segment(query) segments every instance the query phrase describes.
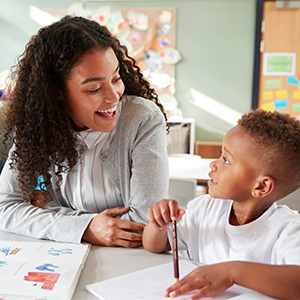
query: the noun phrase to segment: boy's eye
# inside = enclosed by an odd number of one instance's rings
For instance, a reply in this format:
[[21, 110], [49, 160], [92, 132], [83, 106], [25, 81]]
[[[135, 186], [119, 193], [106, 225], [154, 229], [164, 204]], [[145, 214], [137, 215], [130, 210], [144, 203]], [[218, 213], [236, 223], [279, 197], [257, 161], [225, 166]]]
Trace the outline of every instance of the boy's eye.
[[222, 159], [223, 159], [225, 164], [229, 164], [229, 162], [226, 158], [226, 157], [222, 155], [222, 151], [220, 151]]
[[223, 159], [225, 164], [229, 164], [229, 162], [223, 155], [222, 157]]

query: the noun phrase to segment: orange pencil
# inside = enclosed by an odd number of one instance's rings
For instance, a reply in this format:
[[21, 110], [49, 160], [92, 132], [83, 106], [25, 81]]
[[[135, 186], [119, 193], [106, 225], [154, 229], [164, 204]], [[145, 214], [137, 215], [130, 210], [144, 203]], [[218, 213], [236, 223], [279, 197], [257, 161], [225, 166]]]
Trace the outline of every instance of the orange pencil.
[[179, 273], [178, 256], [177, 239], [177, 233], [176, 220], [174, 221], [172, 221], [172, 225], [173, 239], [173, 248], [172, 246], [173, 254], [173, 259], [174, 273], [174, 277], [176, 282], [179, 281]]

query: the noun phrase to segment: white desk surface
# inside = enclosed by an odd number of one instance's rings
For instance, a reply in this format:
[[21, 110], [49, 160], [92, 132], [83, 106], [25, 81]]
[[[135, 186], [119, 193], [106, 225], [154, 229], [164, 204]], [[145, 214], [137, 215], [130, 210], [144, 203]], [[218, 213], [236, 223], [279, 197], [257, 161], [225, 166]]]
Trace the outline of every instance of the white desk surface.
[[[137, 248], [107, 247], [101, 246], [92, 246], [80, 276], [75, 290], [73, 295], [72, 300], [96, 300], [97, 298], [85, 290], [86, 285], [102, 281], [154, 266], [172, 262], [173, 258], [171, 254], [167, 253], [159, 254], [150, 253], [141, 247]], [[31, 242], [35, 242], [39, 240], [27, 237], [15, 234], [4, 232], [0, 230], [0, 240], [22, 241]], [[256, 294], [245, 294], [245, 297], [239, 298], [240, 299], [275, 299], [252, 291]], [[43, 242], [50, 242], [52, 241], [43, 240]], [[245, 288], [239, 287], [237, 289], [243, 289]], [[252, 290], [244, 289], [248, 292]]]
[[[172, 255], [167, 253], [163, 254], [155, 254], [147, 251], [141, 247], [137, 248], [105, 247], [99, 246], [92, 246], [91, 250], [86, 261], [85, 266], [80, 275], [72, 300], [93, 300], [98, 299], [84, 289], [86, 285], [109, 279], [157, 265], [172, 262]], [[30, 238], [23, 236], [0, 231], [0, 240], [23, 241], [39, 241], [36, 239]], [[47, 242], [44, 239], [43, 242]]]
[[169, 177], [172, 178], [194, 179], [203, 180], [208, 180], [210, 179], [208, 175], [210, 171], [210, 163], [217, 159], [209, 158], [202, 158], [196, 155], [180, 154], [168, 156], [169, 166]]

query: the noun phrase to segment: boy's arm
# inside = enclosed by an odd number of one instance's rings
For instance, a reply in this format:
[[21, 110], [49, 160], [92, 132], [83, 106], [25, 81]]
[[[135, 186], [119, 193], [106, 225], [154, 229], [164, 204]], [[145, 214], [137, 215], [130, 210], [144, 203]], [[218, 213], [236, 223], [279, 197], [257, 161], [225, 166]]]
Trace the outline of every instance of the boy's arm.
[[159, 253], [167, 251], [171, 249], [170, 245], [168, 241], [167, 230], [173, 220], [179, 221], [185, 212], [183, 209], [179, 209], [177, 201], [168, 199], [164, 199], [159, 202], [155, 203], [152, 207], [148, 208], [147, 217], [149, 221], [145, 227], [143, 233], [142, 241], [145, 249], [151, 252]]
[[167, 228], [163, 229], [160, 229], [156, 227], [153, 223], [149, 221], [145, 227], [143, 233], [142, 241], [145, 249], [151, 252], [157, 253], [161, 253], [170, 250], [170, 245], [168, 241], [167, 232]]
[[272, 265], [248, 262], [234, 261], [229, 267], [229, 271], [234, 282], [239, 285], [252, 289], [275, 298], [286, 299], [300, 299], [300, 266], [296, 265]]
[[294, 265], [271, 265], [258, 263], [238, 261], [233, 261], [203, 266], [199, 267], [169, 288], [164, 292], [164, 296], [177, 297], [193, 290], [199, 290], [189, 299], [194, 300], [215, 295], [224, 291], [234, 284], [234, 283], [272, 297], [283, 299], [300, 299], [300, 266]]

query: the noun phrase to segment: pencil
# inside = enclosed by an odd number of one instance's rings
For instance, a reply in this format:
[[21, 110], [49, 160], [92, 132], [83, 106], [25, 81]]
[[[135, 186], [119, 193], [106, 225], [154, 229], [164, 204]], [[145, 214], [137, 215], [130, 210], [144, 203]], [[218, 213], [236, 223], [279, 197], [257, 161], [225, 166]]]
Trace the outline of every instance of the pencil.
[[176, 220], [174, 221], [172, 221], [172, 225], [173, 239], [173, 260], [174, 272], [174, 276], [176, 283], [179, 279], [179, 273], [178, 256], [177, 239], [177, 235]]

